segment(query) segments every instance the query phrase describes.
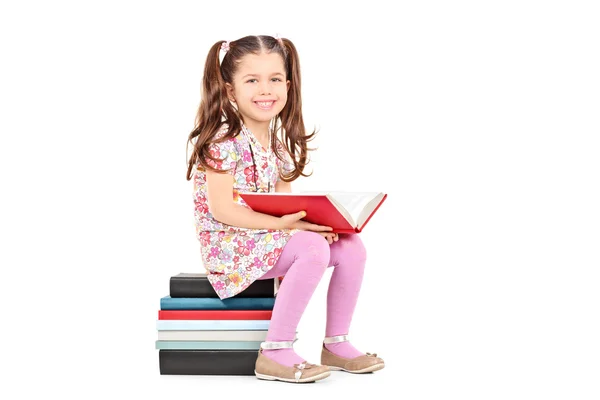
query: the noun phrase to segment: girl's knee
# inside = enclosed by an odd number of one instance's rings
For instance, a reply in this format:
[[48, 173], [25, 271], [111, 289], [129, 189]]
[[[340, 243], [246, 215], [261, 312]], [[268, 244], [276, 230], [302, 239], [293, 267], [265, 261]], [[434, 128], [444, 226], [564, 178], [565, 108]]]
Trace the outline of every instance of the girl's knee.
[[353, 258], [362, 261], [366, 261], [367, 256], [366, 249], [363, 243], [358, 234], [340, 234], [339, 239], [342, 243], [344, 253], [351, 254]]
[[306, 256], [310, 261], [311, 264], [326, 269], [330, 259], [330, 248], [329, 244], [325, 238], [316, 232], [302, 231], [295, 234], [300, 236], [303, 241]]

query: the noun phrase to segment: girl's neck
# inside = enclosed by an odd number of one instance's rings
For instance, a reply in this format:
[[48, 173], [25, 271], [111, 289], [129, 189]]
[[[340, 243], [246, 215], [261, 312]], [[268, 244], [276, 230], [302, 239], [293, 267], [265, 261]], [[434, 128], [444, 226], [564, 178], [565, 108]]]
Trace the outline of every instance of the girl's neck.
[[266, 148], [268, 147], [270, 137], [269, 133], [270, 123], [268, 122], [264, 123], [251, 121], [248, 123], [244, 123], [248, 129], [261, 144]]

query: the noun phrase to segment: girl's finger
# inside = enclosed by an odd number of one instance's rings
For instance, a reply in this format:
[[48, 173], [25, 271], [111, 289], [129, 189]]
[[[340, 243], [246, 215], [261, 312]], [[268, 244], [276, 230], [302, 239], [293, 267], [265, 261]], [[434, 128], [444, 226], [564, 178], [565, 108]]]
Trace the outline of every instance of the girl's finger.
[[306, 227], [303, 229], [317, 232], [325, 232], [330, 231], [333, 229], [331, 227], [323, 226], [318, 225], [314, 224], [307, 223]]

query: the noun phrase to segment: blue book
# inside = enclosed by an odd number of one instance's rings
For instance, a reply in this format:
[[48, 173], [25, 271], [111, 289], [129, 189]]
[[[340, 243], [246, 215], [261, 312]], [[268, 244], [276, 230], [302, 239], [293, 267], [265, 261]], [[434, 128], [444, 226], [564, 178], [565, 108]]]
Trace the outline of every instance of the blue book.
[[170, 296], [166, 296], [160, 299], [160, 304], [161, 310], [272, 310], [275, 302], [275, 297], [261, 298], [241, 298], [233, 297], [222, 300], [218, 298], [173, 298]]

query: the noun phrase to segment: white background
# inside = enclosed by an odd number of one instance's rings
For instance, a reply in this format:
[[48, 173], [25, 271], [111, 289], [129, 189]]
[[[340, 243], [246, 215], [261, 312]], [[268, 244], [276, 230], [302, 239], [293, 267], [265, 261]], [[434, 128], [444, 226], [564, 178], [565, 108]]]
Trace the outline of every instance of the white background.
[[[14, 385], [18, 396], [171, 399], [230, 397], [238, 389], [248, 398], [321, 396], [347, 398], [371, 396], [400, 399], [599, 399], [599, 295], [600, 193], [599, 189], [600, 15], [591, 1], [425, 1], [396, 3], [370, 0], [365, 2], [73, 2], [3, 2], [0, 8], [1, 177], [2, 357], [6, 391]], [[295, 182], [295, 190], [336, 190], [385, 191], [389, 198], [361, 235], [370, 256], [351, 332], [353, 342], [360, 350], [380, 353], [387, 369], [367, 376], [335, 373], [326, 381], [300, 386], [260, 381], [252, 377], [159, 376], [155, 325], [160, 298], [168, 294], [169, 277], [180, 272], [203, 271], [192, 220], [191, 182], [186, 181], [185, 147], [199, 101], [202, 69], [209, 47], [218, 40], [234, 40], [248, 34], [278, 34], [295, 42], [301, 58], [305, 123], [320, 130], [311, 168], [314, 176]], [[301, 320], [296, 350], [310, 361], [319, 362], [329, 270]]]

